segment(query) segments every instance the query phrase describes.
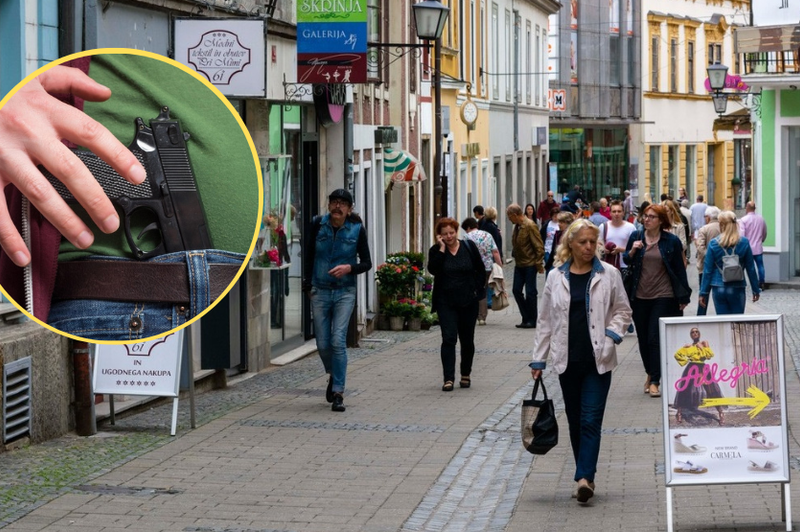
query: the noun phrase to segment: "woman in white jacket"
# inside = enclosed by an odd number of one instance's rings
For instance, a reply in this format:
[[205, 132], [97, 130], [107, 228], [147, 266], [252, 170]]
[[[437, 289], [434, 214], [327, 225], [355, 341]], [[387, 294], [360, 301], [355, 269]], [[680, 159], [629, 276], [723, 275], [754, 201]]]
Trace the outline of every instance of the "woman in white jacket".
[[575, 480], [578, 484], [574, 495], [580, 503], [586, 503], [594, 494], [596, 466], [598, 459], [603, 416], [611, 381], [611, 372], [617, 365], [616, 349], [631, 321], [631, 310], [619, 271], [612, 266], [599, 260], [599, 229], [588, 220], [578, 219], [567, 228], [557, 249], [557, 265], [547, 278], [540, 308], [549, 310], [541, 313], [538, 322], [531, 372], [534, 379], [540, 378], [548, 355], [559, 376], [569, 428], [570, 440], [576, 464]]

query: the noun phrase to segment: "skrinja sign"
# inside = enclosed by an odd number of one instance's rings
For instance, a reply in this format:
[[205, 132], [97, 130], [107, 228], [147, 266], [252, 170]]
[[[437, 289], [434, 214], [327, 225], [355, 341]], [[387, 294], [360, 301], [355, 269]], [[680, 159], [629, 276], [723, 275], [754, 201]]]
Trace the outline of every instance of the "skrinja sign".
[[180, 18], [175, 20], [175, 59], [203, 76], [226, 96], [239, 97], [266, 97], [264, 21], [252, 19], [188, 19]]
[[366, 0], [300, 0], [297, 4], [297, 82], [302, 83], [367, 83], [367, 11]]

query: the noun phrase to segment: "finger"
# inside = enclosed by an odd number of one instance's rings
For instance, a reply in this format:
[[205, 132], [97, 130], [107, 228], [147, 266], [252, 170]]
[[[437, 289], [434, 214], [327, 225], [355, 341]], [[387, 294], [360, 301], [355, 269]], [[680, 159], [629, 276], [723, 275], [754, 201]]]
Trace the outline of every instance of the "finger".
[[[22, 194], [26, 196], [37, 208], [45, 218], [49, 220], [64, 237], [80, 249], [86, 249], [93, 241], [93, 235], [85, 224], [64, 201], [36, 167], [29, 163], [25, 165], [17, 165], [11, 177]], [[79, 160], [70, 153], [77, 163], [82, 166]], [[62, 145], [60, 146], [69, 153], [67, 148]], [[95, 181], [95, 186], [99, 187]], [[84, 166], [84, 170], [88, 173]]]
[[136, 186], [145, 180], [146, 174], [145, 170], [130, 150], [125, 146], [107, 129], [99, 123], [77, 109], [62, 104], [61, 108], [63, 119], [56, 121], [56, 129], [61, 138], [64, 138], [89, 149], [107, 163], [124, 178]]
[[80, 69], [61, 65], [48, 70], [37, 77], [37, 79], [48, 93], [69, 93], [89, 101], [106, 101], [111, 95], [111, 90], [107, 87], [93, 80]]
[[[58, 144], [48, 151], [41, 161], [43, 165], [61, 181], [70, 191], [76, 200], [86, 209], [87, 213], [102, 231], [110, 234], [119, 228], [119, 217], [113, 205], [98, 182], [84, 164], [67, 148], [62, 144]], [[34, 204], [41, 208], [49, 205], [55, 208], [63, 202], [51, 185], [45, 180], [46, 187], [37, 181], [36, 176], [32, 176], [33, 182], [30, 186], [35, 196], [28, 196]], [[66, 224], [72, 224], [72, 220], [62, 220]], [[66, 237], [72, 241], [68, 234], [61, 232]], [[77, 238], [79, 233], [73, 235]], [[39, 174], [40, 179], [45, 179]]]
[[17, 266], [22, 267], [26, 266], [30, 261], [30, 254], [22, 238], [18, 232], [8, 212], [5, 200], [0, 200], [0, 246]]

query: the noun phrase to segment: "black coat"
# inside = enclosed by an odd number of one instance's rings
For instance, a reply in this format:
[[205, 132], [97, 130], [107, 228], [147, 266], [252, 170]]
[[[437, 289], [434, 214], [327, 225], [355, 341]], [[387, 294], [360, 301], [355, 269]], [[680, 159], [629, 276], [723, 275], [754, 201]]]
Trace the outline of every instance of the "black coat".
[[[473, 274], [475, 301], [480, 301], [486, 297], [486, 270], [477, 245], [469, 239], [463, 239], [459, 241], [469, 251], [473, 267]], [[437, 282], [437, 277], [442, 274], [445, 259], [448, 251], [440, 252], [438, 244], [434, 244], [430, 249], [428, 255], [428, 264], [427, 269], [434, 277], [431, 310], [435, 313], [442, 296], [442, 291], [437, 289], [441, 283]]]

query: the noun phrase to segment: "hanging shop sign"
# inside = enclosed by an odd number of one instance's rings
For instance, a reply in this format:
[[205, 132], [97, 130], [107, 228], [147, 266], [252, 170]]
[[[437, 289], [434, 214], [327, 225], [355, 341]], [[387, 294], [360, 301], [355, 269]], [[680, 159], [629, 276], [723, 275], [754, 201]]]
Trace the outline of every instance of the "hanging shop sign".
[[790, 479], [784, 367], [783, 318], [779, 315], [736, 315], [728, 316], [666, 318], [660, 319], [665, 465], [668, 506], [671, 506], [671, 488], [675, 486], [747, 483], [788, 483]]
[[322, 83], [326, 84], [349, 83], [367, 83], [367, 0], [340, 0], [336, 1], [300, 0], [297, 5], [297, 82], [302, 83]]
[[258, 97], [262, 98], [266, 96], [265, 52], [265, 21], [260, 19], [240, 19], [176, 18], [174, 32], [175, 60], [193, 69], [202, 75], [226, 96], [247, 97]]

